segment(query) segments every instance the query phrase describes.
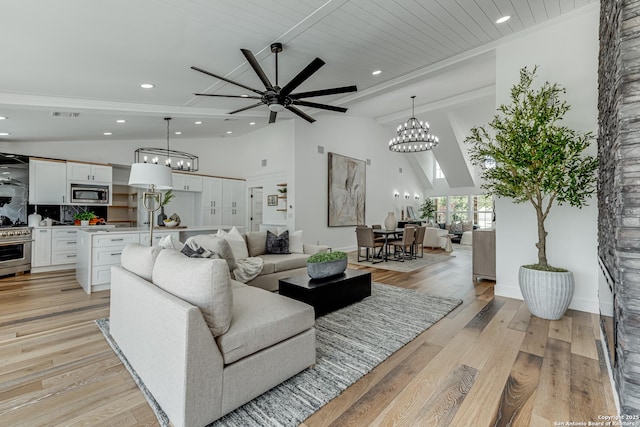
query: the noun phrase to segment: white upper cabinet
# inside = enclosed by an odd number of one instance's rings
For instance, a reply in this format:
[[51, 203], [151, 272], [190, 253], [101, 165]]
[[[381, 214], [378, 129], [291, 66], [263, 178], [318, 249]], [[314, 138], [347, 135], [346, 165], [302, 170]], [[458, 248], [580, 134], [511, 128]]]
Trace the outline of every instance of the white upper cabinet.
[[66, 162], [66, 168], [67, 166], [66, 177], [67, 181], [80, 182], [112, 183], [112, 167], [108, 165], [102, 165], [86, 163]]
[[41, 204], [60, 205], [69, 203], [69, 196], [67, 193], [67, 179], [66, 181], [67, 167], [66, 162], [62, 161], [44, 160], [31, 158], [29, 164], [29, 204]]
[[223, 179], [223, 207], [229, 208], [244, 209], [246, 204], [245, 199], [245, 181], [239, 180]]
[[222, 185], [223, 180], [219, 178], [207, 177], [203, 177], [203, 184], [202, 208], [221, 208], [222, 204], [223, 184]]
[[203, 192], [203, 177], [196, 175], [190, 175], [178, 173], [172, 173], [173, 185], [173, 190], [178, 191]]

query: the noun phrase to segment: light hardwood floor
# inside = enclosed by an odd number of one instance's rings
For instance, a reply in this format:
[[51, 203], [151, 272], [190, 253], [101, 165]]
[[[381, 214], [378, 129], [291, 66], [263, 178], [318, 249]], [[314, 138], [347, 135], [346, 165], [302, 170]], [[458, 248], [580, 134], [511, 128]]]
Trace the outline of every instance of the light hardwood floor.
[[[597, 344], [599, 333], [597, 316], [571, 310], [561, 321], [547, 321], [532, 317], [520, 301], [494, 296], [492, 281], [472, 282], [470, 269], [471, 251], [457, 249], [451, 259], [411, 273], [401, 273], [371, 268], [374, 281], [462, 299], [463, 304], [388, 359], [304, 422], [305, 427], [338, 426], [553, 426], [555, 422], [578, 421], [598, 421], [598, 415], [616, 415], [607, 371]], [[109, 315], [109, 291], [86, 295], [75, 280], [74, 271], [44, 273], [0, 279], [0, 426], [77, 425], [156, 425], [155, 417], [131, 378], [102, 336], [93, 321]]]

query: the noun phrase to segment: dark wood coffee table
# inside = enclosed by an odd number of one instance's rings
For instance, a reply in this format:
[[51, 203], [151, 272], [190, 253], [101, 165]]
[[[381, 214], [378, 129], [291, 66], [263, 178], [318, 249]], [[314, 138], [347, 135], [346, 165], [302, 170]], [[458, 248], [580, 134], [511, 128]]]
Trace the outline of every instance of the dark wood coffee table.
[[304, 302], [314, 307], [316, 318], [330, 312], [351, 304], [371, 295], [371, 273], [360, 270], [348, 269], [343, 274], [324, 279], [316, 280], [312, 279], [307, 275], [303, 275], [279, 279], [279, 294]]

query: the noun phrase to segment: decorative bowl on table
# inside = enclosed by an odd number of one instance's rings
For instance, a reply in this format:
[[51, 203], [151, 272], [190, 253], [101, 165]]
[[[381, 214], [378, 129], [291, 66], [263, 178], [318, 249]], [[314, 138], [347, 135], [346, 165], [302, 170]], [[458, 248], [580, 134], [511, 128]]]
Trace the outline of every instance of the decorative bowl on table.
[[178, 222], [168, 219], [164, 220], [163, 221], [165, 226], [170, 228], [178, 225]]

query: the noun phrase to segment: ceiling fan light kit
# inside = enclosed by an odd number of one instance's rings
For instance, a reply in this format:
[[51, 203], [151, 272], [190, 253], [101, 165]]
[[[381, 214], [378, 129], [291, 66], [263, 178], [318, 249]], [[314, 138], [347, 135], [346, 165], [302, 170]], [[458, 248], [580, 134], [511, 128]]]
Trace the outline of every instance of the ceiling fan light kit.
[[439, 141], [438, 137], [430, 133], [430, 128], [427, 122], [418, 121], [415, 117], [414, 109], [415, 107], [415, 96], [411, 96], [412, 102], [412, 115], [410, 119], [397, 127], [397, 136], [393, 138], [389, 141], [388, 147], [390, 151], [407, 153], [414, 152], [420, 152], [430, 150], [438, 145]]
[[316, 120], [295, 106], [315, 108], [345, 113], [347, 108], [301, 100], [305, 98], [339, 94], [358, 91], [355, 85], [313, 91], [293, 93], [293, 91], [310, 77], [326, 63], [317, 57], [283, 87], [279, 87], [278, 72], [278, 55], [283, 49], [282, 43], [273, 43], [270, 47], [275, 56], [275, 86], [271, 82], [251, 51], [247, 49], [240, 49], [245, 58], [265, 87], [264, 91], [256, 89], [215, 74], [195, 66], [190, 67], [194, 70], [248, 90], [257, 95], [229, 95], [198, 93], [193, 95], [200, 96], [254, 99], [261, 101], [233, 111], [228, 114], [233, 114], [260, 106], [266, 105], [270, 112], [269, 123], [274, 123], [279, 112], [288, 110], [310, 123]]

